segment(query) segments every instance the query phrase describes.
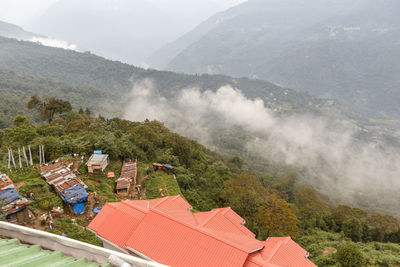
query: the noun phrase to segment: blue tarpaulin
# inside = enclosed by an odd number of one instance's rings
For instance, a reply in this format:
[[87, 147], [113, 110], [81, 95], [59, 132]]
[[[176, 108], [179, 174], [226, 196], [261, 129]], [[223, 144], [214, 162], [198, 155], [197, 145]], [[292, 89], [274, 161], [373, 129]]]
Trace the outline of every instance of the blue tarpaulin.
[[61, 194], [64, 200], [67, 204], [73, 205], [78, 203], [82, 203], [87, 201], [88, 195], [85, 189], [82, 185], [79, 184], [69, 189], [63, 191]]
[[94, 150], [94, 153], [92, 154], [100, 154], [101, 155], [102, 154], [102, 150]]
[[168, 169], [174, 169], [174, 167], [169, 164], [164, 164], [162, 165]]
[[73, 210], [75, 214], [80, 214], [84, 213], [85, 209], [85, 203], [83, 202], [79, 202], [81, 203], [75, 203], [77, 204], [73, 205]]
[[102, 206], [98, 207], [92, 209], [93, 213], [98, 214], [102, 208]]
[[24, 198], [23, 197], [19, 195], [16, 189], [12, 188], [9, 188], [2, 191], [0, 191], [0, 200], [2, 200], [6, 202], [6, 204], [8, 204], [16, 200], [20, 199]]

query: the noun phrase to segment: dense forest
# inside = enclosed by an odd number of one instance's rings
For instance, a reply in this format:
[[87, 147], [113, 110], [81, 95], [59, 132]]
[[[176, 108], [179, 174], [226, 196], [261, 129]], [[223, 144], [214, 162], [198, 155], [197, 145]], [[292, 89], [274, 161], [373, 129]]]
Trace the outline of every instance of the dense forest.
[[0, 70], [0, 128], [4, 128], [12, 125], [13, 118], [18, 115], [24, 115], [36, 122], [39, 122], [39, 117], [35, 114], [28, 111], [26, 103], [31, 96], [35, 94], [45, 97], [48, 96], [55, 96], [63, 99], [67, 99], [76, 110], [82, 107], [87, 107], [95, 113], [101, 113], [105, 115], [119, 115], [122, 113], [117, 111], [116, 104], [117, 98], [112, 94], [87, 86], [73, 86], [47, 78], [41, 78], [30, 76], [19, 75], [12, 71]]
[[[261, 240], [271, 236], [289, 235], [305, 247], [311, 254], [311, 259], [321, 266], [356, 266], [367, 265], [392, 266], [400, 263], [400, 245], [385, 242], [400, 243], [400, 235], [399, 224], [396, 218], [385, 214], [368, 214], [365, 210], [343, 205], [337, 205], [308, 185], [298, 181], [298, 175], [294, 172], [283, 175], [270, 175], [254, 171], [250, 171], [243, 167], [244, 163], [240, 157], [225, 158], [196, 142], [172, 132], [160, 122], [156, 121], [133, 122], [116, 118], [111, 119], [89, 116], [90, 112], [78, 111], [71, 111], [57, 115], [48, 123], [35, 124], [23, 116], [18, 116], [14, 119], [12, 127], [0, 130], [0, 147], [1, 171], [9, 173], [15, 183], [21, 183], [20, 194], [35, 192], [35, 200], [30, 207], [38, 214], [55, 206], [63, 206], [59, 198], [40, 176], [38, 170], [28, 168], [11, 172], [7, 170], [7, 148], [30, 145], [34, 148], [41, 144], [45, 145], [45, 158], [52, 161], [60, 157], [68, 158], [72, 153], [79, 153], [88, 157], [94, 150], [99, 149], [110, 155], [111, 162], [105, 171], [114, 171], [118, 176], [123, 158], [139, 158], [139, 176], [144, 175], [146, 167], [153, 162], [169, 163], [175, 167], [177, 183], [167, 175], [152, 173], [144, 185], [148, 198], [159, 197], [158, 190], [161, 180], [165, 184], [164, 193], [168, 195], [180, 194], [191, 203], [195, 211], [204, 211], [219, 207], [230, 206], [246, 220], [246, 224]], [[97, 192], [101, 202], [120, 200], [114, 192], [115, 181], [106, 179], [103, 175], [88, 178], [85, 166], [80, 166], [81, 179], [89, 185], [89, 192]], [[94, 244], [101, 244], [95, 237], [78, 226], [88, 224], [84, 217], [75, 218], [74, 223], [67, 217], [57, 218], [54, 230], [47, 229], [56, 233], [66, 233], [71, 237], [90, 242]]]
[[[249, 99], [261, 99], [269, 110], [277, 117], [283, 117], [295, 114], [308, 114], [349, 121], [361, 129], [357, 138], [364, 140], [382, 140], [395, 148], [400, 146], [394, 134], [399, 122], [388, 120], [372, 120], [358, 115], [349, 108], [332, 99], [320, 99], [289, 89], [280, 87], [268, 82], [249, 78], [234, 78], [222, 75], [193, 75], [153, 70], [147, 70], [105, 59], [89, 53], [81, 53], [69, 50], [47, 47], [39, 44], [0, 37], [1, 48], [0, 53], [0, 128], [11, 127], [15, 116], [20, 115], [26, 116], [35, 123], [39, 123], [40, 115], [27, 109], [26, 102], [30, 96], [36, 94], [40, 97], [57, 97], [69, 101], [75, 110], [88, 107], [93, 115], [109, 118], [118, 117], [123, 118], [128, 102], [137, 97], [131, 93], [136, 83], [147, 79], [151, 80], [157, 94], [171, 101], [186, 88], [196, 88], [203, 92], [207, 90], [214, 91], [223, 86], [229, 85], [241, 91]], [[226, 160], [234, 156], [242, 158], [244, 168], [274, 176], [284, 176], [296, 171], [300, 182], [311, 183], [316, 187], [322, 187], [319, 181], [319, 173], [315, 170], [312, 176], [300, 169], [294, 169], [283, 162], [278, 162], [247, 148], [248, 140], [253, 140], [258, 137], [241, 126], [228, 128], [216, 127], [209, 129], [210, 141], [207, 145], [220, 153]], [[343, 195], [328, 193], [337, 196], [337, 201], [363, 207], [371, 212], [397, 214], [396, 205], [397, 199], [388, 194], [382, 199], [380, 188], [373, 188], [377, 190], [363, 192], [362, 197], [355, 197], [356, 201], [342, 198], [345, 195], [353, 197], [357, 193], [344, 191]], [[339, 178], [331, 176], [332, 181]], [[326, 194], [329, 187], [325, 187]], [[320, 166], [329, 166], [325, 163]]]

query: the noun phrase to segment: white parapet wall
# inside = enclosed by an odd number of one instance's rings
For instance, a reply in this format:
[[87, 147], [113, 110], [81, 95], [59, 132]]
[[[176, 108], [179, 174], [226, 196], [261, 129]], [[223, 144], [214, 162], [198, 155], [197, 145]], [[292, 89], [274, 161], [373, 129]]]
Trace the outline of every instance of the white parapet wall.
[[84, 257], [91, 261], [96, 262], [100, 264], [108, 262], [115, 266], [128, 266], [130, 265], [136, 267], [165, 267], [167, 266], [155, 262], [146, 260], [127, 254], [122, 253], [93, 245], [65, 237], [46, 232], [10, 223], [0, 221], [0, 237], [19, 239], [23, 243], [39, 245], [45, 249], [61, 251], [66, 255], [76, 257], [74, 258]]

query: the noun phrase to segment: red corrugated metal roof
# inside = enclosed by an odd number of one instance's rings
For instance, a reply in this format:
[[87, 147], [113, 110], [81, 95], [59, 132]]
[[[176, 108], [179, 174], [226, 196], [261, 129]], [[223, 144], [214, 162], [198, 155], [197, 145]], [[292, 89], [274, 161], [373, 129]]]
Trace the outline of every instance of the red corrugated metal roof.
[[191, 226], [179, 223], [161, 214], [151, 210], [146, 216], [143, 221], [138, 227], [132, 236], [127, 242], [127, 246], [131, 247], [158, 262], [174, 266], [190, 266], [194, 267], [199, 266], [241, 266], [247, 258], [248, 253], [227, 244], [223, 241], [211, 237], [203, 232], [194, 230]]
[[[286, 263], [300, 258], [305, 259], [304, 263], [312, 263], [304, 257], [307, 252], [289, 238], [283, 239], [270, 239], [265, 243], [254, 238], [254, 234], [241, 224], [245, 221], [230, 208], [216, 209], [209, 212], [194, 213], [190, 212], [190, 205], [181, 196], [174, 196], [150, 200], [132, 200], [115, 203], [107, 203], [88, 227], [96, 232], [102, 237], [123, 248], [129, 248], [161, 263], [173, 266], [244, 266], [282, 266], [281, 263]], [[298, 266], [316, 266], [314, 265], [294, 265]]]
[[300, 246], [289, 237], [271, 237], [267, 239], [267, 241], [263, 242], [265, 245], [264, 249], [258, 252], [251, 254], [247, 260], [244, 266], [246, 267], [261, 266], [269, 266], [265, 264], [271, 264], [270, 266], [279, 266], [302, 267], [316, 267], [316, 265], [307, 258], [307, 251]]

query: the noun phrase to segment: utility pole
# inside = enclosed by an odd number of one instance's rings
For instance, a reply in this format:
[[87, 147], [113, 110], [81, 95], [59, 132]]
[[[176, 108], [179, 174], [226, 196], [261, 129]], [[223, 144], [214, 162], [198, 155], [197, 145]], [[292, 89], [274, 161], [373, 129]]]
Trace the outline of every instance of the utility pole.
[[42, 154], [43, 160], [43, 164], [45, 164], [45, 158], [44, 145], [42, 145]]
[[13, 154], [12, 149], [10, 149], [10, 153], [12, 162], [15, 170], [16, 170], [16, 166], [15, 161]]
[[40, 166], [42, 166], [42, 156], [41, 153], [42, 155], [41, 150], [41, 145], [39, 145], [39, 156], [40, 162]]
[[22, 168], [22, 162], [21, 158], [20, 147], [18, 147], [18, 154], [19, 166], [21, 170]]
[[10, 156], [11, 151], [10, 153], [10, 148], [8, 148], [8, 168], [11, 172], [11, 154]]
[[24, 159], [25, 157], [26, 165], [28, 168], [29, 166], [28, 160], [27, 156], [26, 151], [24, 146], [23, 145], [23, 150], [22, 148]]
[[31, 150], [30, 145], [28, 146], [30, 161], [30, 165], [33, 166], [33, 163]]

